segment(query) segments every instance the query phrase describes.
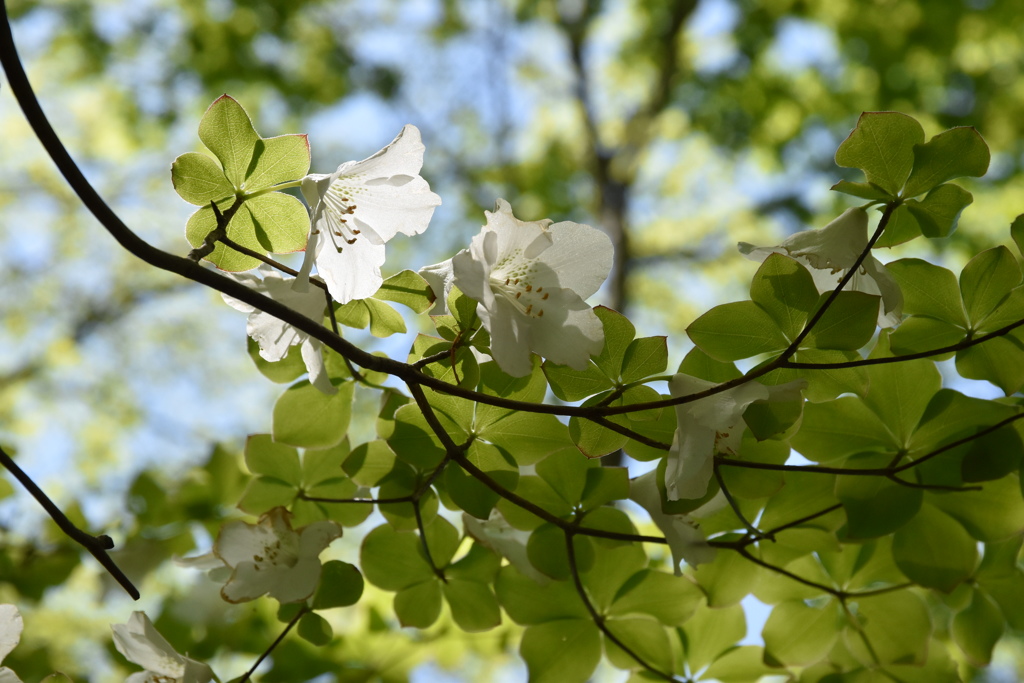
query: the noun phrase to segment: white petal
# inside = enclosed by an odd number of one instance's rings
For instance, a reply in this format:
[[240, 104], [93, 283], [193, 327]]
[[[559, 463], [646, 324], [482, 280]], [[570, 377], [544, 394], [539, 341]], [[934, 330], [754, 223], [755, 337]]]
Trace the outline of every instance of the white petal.
[[184, 658], [186, 665], [185, 670], [180, 683], [209, 683], [214, 680], [214, 675], [212, 669], [207, 665], [188, 658]]
[[11, 604], [0, 604], [0, 662], [19, 644], [22, 631], [23, 631], [23, 619], [17, 607]]
[[374, 245], [363, 239], [358, 239], [352, 244], [342, 244], [340, 249], [336, 247], [334, 241], [321, 234], [318, 241], [315, 259], [318, 274], [326, 283], [331, 296], [341, 304], [357, 299], [369, 298], [378, 290], [383, 282], [380, 269], [385, 260], [385, 249], [383, 245]]
[[174, 557], [173, 560], [176, 565], [181, 567], [206, 571], [225, 566], [224, 561], [212, 552], [206, 554], [190, 557]]
[[[250, 288], [261, 293], [265, 292], [262, 280], [251, 273], [225, 273], [225, 275]], [[225, 294], [221, 294], [223, 300], [231, 307], [241, 312], [250, 313], [256, 309], [254, 307], [240, 300]]]
[[496, 201], [495, 211], [485, 211], [486, 221], [485, 229], [493, 231], [497, 234], [496, 253], [490, 257], [490, 264], [509, 258], [522, 259], [535, 259], [554, 243], [553, 236], [546, 230], [551, 223], [550, 218], [539, 221], [522, 221], [513, 215], [510, 205], [503, 198]]
[[271, 584], [267, 590], [270, 596], [282, 603], [298, 602], [309, 598], [316, 589], [321, 574], [321, 564], [318, 558], [302, 558], [286, 572], [281, 572], [279, 578]]
[[184, 671], [185, 665], [183, 659], [155, 628], [145, 613], [136, 610], [131, 616], [126, 624], [111, 625], [115, 647], [125, 658], [151, 672], [175, 678], [180, 677]]
[[448, 260], [421, 268], [418, 273], [430, 286], [436, 298], [435, 304], [428, 314], [432, 316], [444, 315], [448, 314], [447, 305], [447, 299], [454, 283], [453, 259]]
[[553, 289], [543, 309], [543, 316], [526, 318], [531, 336], [530, 349], [558, 365], [567, 365], [581, 372], [587, 368], [590, 357], [601, 353], [605, 342], [603, 325], [592, 309], [577, 295], [570, 290]]
[[237, 603], [257, 599], [283, 582], [287, 574], [284, 568], [272, 567], [261, 567], [253, 562], [241, 562], [236, 567], [230, 579], [221, 590], [221, 595], [224, 600], [233, 603]]
[[494, 305], [494, 297], [489, 280], [493, 263], [493, 256], [488, 261], [488, 253], [495, 252], [498, 237], [493, 231], [485, 229], [472, 238], [469, 248], [461, 251], [452, 258], [453, 283], [465, 294], [488, 309], [492, 309]]
[[872, 256], [864, 261], [863, 267], [868, 277], [873, 279], [882, 297], [881, 308], [878, 321], [879, 327], [893, 327], [901, 323], [904, 298], [899, 285], [884, 265]]
[[650, 515], [652, 521], [664, 534], [672, 553], [675, 575], [681, 576], [680, 563], [684, 561], [692, 566], [713, 561], [716, 553], [715, 549], [709, 545], [695, 523], [691, 522], [686, 515], [668, 515], [663, 512], [661, 497], [657, 484], [657, 472], [651, 472], [631, 481], [630, 498], [642, 506]]
[[325, 549], [336, 539], [342, 536], [342, 528], [335, 522], [328, 520], [324, 520], [312, 523], [302, 528], [299, 534], [299, 540], [298, 553], [301, 558], [318, 558], [321, 552]]
[[229, 566], [234, 567], [243, 562], [252, 562], [257, 555], [261, 557], [266, 547], [277, 543], [278, 538], [268, 523], [264, 525], [262, 517], [258, 525], [251, 525], [239, 520], [228, 522], [222, 528], [214, 546], [214, 552], [219, 557]]
[[375, 178], [384, 178], [400, 175], [415, 176], [419, 174], [422, 164], [425, 148], [422, 142], [420, 132], [416, 126], [407, 123], [393, 141], [370, 157], [357, 162], [348, 162], [339, 167], [338, 171], [353, 174], [361, 174]]
[[478, 307], [478, 313], [491, 335], [491, 354], [502, 370], [513, 377], [522, 377], [530, 374], [534, 368], [530, 357], [529, 334], [525, 324], [526, 319], [505, 298], [499, 297], [495, 299], [495, 311], [486, 311], [481, 303]]
[[318, 340], [307, 338], [300, 346], [301, 355], [308, 372], [310, 383], [322, 392], [329, 395], [337, 393], [337, 389], [332, 383], [326, 370], [322, 353], [322, 345]]
[[554, 239], [553, 245], [542, 254], [540, 260], [551, 268], [558, 276], [558, 282], [561, 287], [573, 290], [584, 300], [597, 291], [607, 278], [612, 266], [614, 250], [610, 238], [603, 232], [587, 225], [570, 222], [561, 222], [552, 225], [549, 229]]

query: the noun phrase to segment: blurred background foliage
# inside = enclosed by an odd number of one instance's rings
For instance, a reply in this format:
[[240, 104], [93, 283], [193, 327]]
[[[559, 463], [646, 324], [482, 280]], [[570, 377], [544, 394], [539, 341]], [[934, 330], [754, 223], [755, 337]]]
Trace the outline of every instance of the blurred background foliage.
[[[929, 136], [954, 125], [976, 125], [994, 151], [989, 177], [969, 185], [977, 200], [944, 245], [908, 244], [881, 259], [912, 253], [961, 265], [965, 255], [1004, 241], [1024, 191], [1024, 16], [1016, 0], [155, 0], [12, 0], [8, 5], [18, 46], [44, 107], [69, 149], [114, 209], [148, 240], [183, 255], [182, 227], [191, 210], [172, 191], [167, 167], [176, 155], [198, 147], [195, 129], [206, 105], [226, 91], [243, 103], [262, 135], [309, 132], [315, 173], [377, 151], [408, 121], [421, 127], [427, 150], [424, 174], [444, 200], [427, 235], [389, 244], [389, 272], [443, 260], [469, 241], [497, 197], [507, 198], [523, 219], [575, 220], [603, 227], [618, 246], [614, 277], [595, 300], [628, 313], [644, 334], [670, 334], [677, 359], [687, 350], [683, 328], [709, 305], [740, 296], [753, 269], [733, 248], [738, 239], [770, 245], [796, 229], [823, 224], [849, 201], [826, 188], [845, 175], [831, 156], [864, 110], [900, 110], [923, 121]], [[244, 352], [244, 320], [209, 293], [143, 266], [121, 252], [72, 196], [36, 143], [5, 86], [0, 90], [0, 438], [47, 491], [91, 527], [116, 536], [129, 575], [143, 576], [144, 605], [171, 641], [224, 672], [242, 672], [280, 629], [265, 603], [229, 607], [214, 597], [214, 586], [167, 561], [206, 543], [223, 518], [234, 516], [241, 485], [240, 436], [267, 429], [276, 389], [257, 374]], [[79, 637], [125, 619], [129, 604], [45, 522], [24, 493], [4, 487], [0, 511], [0, 598], [36, 608], [26, 619], [25, 643], [6, 662], [31, 681], [59, 667], [78, 680], [122, 680], [125, 674], [108, 644]], [[423, 681], [457, 664], [466, 679], [492, 680], [510, 635], [503, 630], [471, 637], [443, 624], [424, 635], [395, 634], [387, 601], [375, 597], [337, 617], [336, 630], [350, 635], [333, 646], [350, 665], [337, 680], [404, 680], [411, 670]], [[290, 639], [277, 656], [303, 662], [309, 679], [328, 670], [329, 653]], [[351, 337], [403, 358], [409, 340], [385, 344], [349, 332]], [[372, 409], [352, 426], [357, 437], [372, 430]], [[414, 640], [431, 638], [430, 665]], [[1007, 645], [1003, 657], [1010, 663], [1021, 648]]]

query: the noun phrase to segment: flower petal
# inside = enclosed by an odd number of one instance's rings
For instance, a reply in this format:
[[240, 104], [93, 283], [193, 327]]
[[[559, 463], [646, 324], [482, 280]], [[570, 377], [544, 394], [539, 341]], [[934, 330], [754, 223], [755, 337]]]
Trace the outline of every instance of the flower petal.
[[656, 472], [650, 472], [630, 482], [630, 498], [642, 506], [650, 515], [652, 521], [664, 534], [673, 556], [674, 573], [678, 576], [682, 575], [679, 564], [684, 561], [692, 566], [713, 561], [716, 553], [715, 549], [709, 545], [695, 522], [691, 521], [688, 516], [680, 514], [676, 515], [665, 514], [662, 509], [661, 496], [657, 485]]
[[383, 282], [380, 269], [385, 260], [385, 249], [383, 245], [375, 245], [364, 239], [358, 239], [353, 243], [336, 247], [334, 241], [321, 234], [316, 236], [315, 261], [318, 273], [328, 286], [329, 291], [334, 300], [342, 304], [357, 299], [362, 299], [372, 296], [380, 287]]
[[115, 647], [125, 658], [149, 671], [165, 676], [177, 678], [183, 674], [185, 667], [184, 658], [180, 656], [155, 628], [144, 612], [134, 611], [126, 624], [111, 625]]
[[554, 363], [582, 371], [587, 368], [590, 357], [601, 353], [605, 341], [603, 325], [593, 310], [577, 294], [567, 289], [550, 289], [551, 296], [545, 303], [544, 316], [527, 318], [531, 340], [530, 349]]
[[614, 251], [610, 238], [603, 232], [587, 225], [571, 222], [558, 222], [548, 228], [554, 239], [553, 245], [543, 253], [539, 259], [557, 274], [559, 286], [573, 290], [584, 300], [596, 292], [607, 278], [612, 268]]
[[454, 283], [453, 259], [448, 260], [421, 268], [418, 273], [430, 286], [436, 298], [435, 304], [428, 314], [432, 316], [444, 315], [448, 313], [447, 306], [447, 299]]
[[529, 334], [525, 324], [525, 318], [505, 299], [498, 296], [495, 300], [495, 311], [489, 311], [479, 304], [477, 312], [491, 336], [491, 355], [504, 372], [514, 377], [521, 377], [531, 374], [533, 366], [530, 356]]
[[21, 635], [23, 630], [23, 619], [17, 607], [11, 604], [0, 604], [0, 662], [19, 644]]

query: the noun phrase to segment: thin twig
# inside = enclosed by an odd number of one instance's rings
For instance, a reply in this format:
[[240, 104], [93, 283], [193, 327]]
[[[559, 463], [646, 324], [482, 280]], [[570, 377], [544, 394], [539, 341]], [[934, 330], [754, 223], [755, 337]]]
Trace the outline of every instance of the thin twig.
[[107, 551], [114, 548], [114, 541], [107, 535], [93, 536], [81, 530], [57, 507], [28, 474], [24, 472], [4, 450], [0, 447], [0, 462], [39, 503], [64, 534], [87, 550], [125, 590], [135, 600], [140, 599], [140, 593], [108, 554]]
[[255, 671], [262, 662], [282, 641], [303, 615], [309, 611], [304, 604], [266, 651], [262, 653], [252, 667], [239, 679], [238, 683], [246, 683], [251, 677]]

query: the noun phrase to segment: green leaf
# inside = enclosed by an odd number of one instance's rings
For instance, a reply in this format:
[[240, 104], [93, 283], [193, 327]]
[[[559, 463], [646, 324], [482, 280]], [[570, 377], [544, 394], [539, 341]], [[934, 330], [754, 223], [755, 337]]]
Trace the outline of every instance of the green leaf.
[[811, 607], [800, 601], [787, 601], [774, 606], [761, 633], [765, 644], [765, 657], [789, 666], [809, 666], [824, 658], [840, 636], [840, 614], [835, 603], [830, 601], [822, 607]]
[[385, 590], [394, 591], [432, 579], [434, 575], [428, 564], [423, 560], [420, 549], [420, 541], [416, 533], [409, 531], [396, 531], [386, 524], [373, 529], [363, 540], [360, 555], [360, 565], [367, 581], [376, 586]]
[[211, 201], [234, 199], [235, 189], [225, 176], [221, 167], [212, 159], [204, 154], [190, 152], [180, 155], [173, 163], [171, 169], [173, 187], [182, 199], [197, 206], [208, 206]]
[[364, 587], [363, 577], [359, 571], [354, 565], [336, 560], [331, 560], [323, 564], [319, 585], [313, 597], [311, 605], [314, 610], [318, 610], [349, 606], [357, 603], [362, 595]]
[[[531, 564], [545, 575], [557, 580], [567, 580], [571, 574], [568, 557], [566, 538], [564, 531], [550, 523], [546, 523], [535, 529], [527, 543], [527, 553]], [[578, 535], [573, 538], [577, 567], [581, 571], [585, 571], [594, 561], [594, 551], [590, 539]]]
[[904, 243], [922, 235], [921, 227], [914, 213], [910, 211], [908, 203], [903, 203], [893, 211], [881, 237], [875, 244], [875, 248], [889, 248]]
[[223, 95], [212, 103], [202, 118], [199, 125], [199, 138], [220, 161], [224, 169], [224, 174], [234, 187], [240, 189], [248, 171], [255, 147], [260, 138], [243, 108], [231, 97]]
[[755, 589], [760, 577], [761, 570], [757, 565], [735, 552], [718, 552], [713, 562], [702, 564], [695, 568], [695, 575], [697, 582], [706, 592], [709, 607], [716, 608], [726, 607], [737, 604]]
[[501, 616], [498, 602], [488, 585], [484, 583], [450, 578], [442, 587], [443, 594], [450, 607], [453, 619], [462, 630], [468, 632], [478, 632], [491, 629], [501, 624]]
[[520, 647], [520, 653], [527, 665], [531, 683], [585, 683], [590, 677], [600, 660], [602, 650], [600, 632], [590, 620], [573, 620], [553, 621], [528, 627], [523, 634]]
[[686, 330], [691, 340], [710, 357], [720, 361], [732, 361], [781, 350], [787, 346], [787, 340], [772, 317], [753, 301], [743, 301], [716, 306], [697, 318]]
[[714, 680], [723, 683], [746, 683], [759, 680], [765, 676], [777, 674], [779, 670], [770, 668], [764, 664], [764, 654], [761, 647], [753, 646], [740, 646], [725, 652], [711, 664], [701, 677], [702, 680]]
[[261, 374], [273, 382], [280, 384], [289, 383], [306, 373], [307, 369], [301, 356], [300, 345], [295, 345], [290, 347], [286, 356], [282, 360], [275, 362], [267, 361], [260, 356], [258, 343], [250, 337], [247, 337], [247, 349], [250, 357]]
[[860, 398], [848, 396], [828, 402], [815, 404], [809, 403], [804, 407], [802, 427], [792, 440], [793, 447], [807, 459], [817, 462], [831, 462], [860, 452], [885, 450], [894, 445], [893, 436], [878, 416]]
[[624, 467], [590, 467], [585, 470], [585, 485], [579, 501], [583, 510], [588, 511], [614, 501], [628, 499], [630, 490], [629, 470]]
[[[588, 419], [572, 416], [569, 422], [569, 436], [582, 453], [591, 458], [598, 458], [623, 448], [629, 439], [629, 437], [602, 426]], [[624, 421], [622, 417], [614, 416], [608, 420], [620, 424]], [[595, 397], [583, 405], [593, 405], [599, 397]]]
[[[748, 499], [765, 498], [778, 492], [784, 486], [784, 479], [781, 471], [762, 470], [743, 467], [726, 467], [720, 468], [720, 473], [729, 491], [735, 498]], [[747, 436], [742, 442], [737, 459], [742, 461], [782, 465], [788, 459], [790, 452], [788, 444], [778, 441], [758, 441]]]
[[[904, 321], [900, 325], [890, 337], [890, 347], [894, 354], [909, 354], [943, 348], [957, 344], [965, 338], [965, 330], [944, 320], [922, 316], [914, 316]], [[936, 360], [948, 359], [952, 352], [939, 356], [935, 356]]]
[[970, 604], [955, 615], [952, 621], [950, 632], [954, 641], [974, 667], [984, 667], [990, 664], [993, 650], [1003, 633], [1005, 626], [1005, 621], [998, 606], [981, 590], [976, 588], [971, 591], [972, 597]]
[[394, 609], [401, 625], [405, 627], [424, 629], [432, 625], [440, 615], [442, 604], [442, 591], [438, 581], [432, 577], [431, 579], [402, 589], [396, 593], [394, 600]]
[[662, 373], [666, 370], [668, 361], [667, 338], [663, 336], [636, 338], [627, 347], [623, 357], [621, 377], [622, 381], [627, 383], [638, 381], [644, 378]]
[[297, 487], [302, 484], [302, 474], [297, 450], [287, 444], [274, 442], [269, 434], [257, 434], [248, 436], [245, 446], [245, 462], [250, 472], [275, 478]]
[[681, 627], [685, 657], [691, 671], [698, 671], [717, 659], [727, 650], [733, 647], [746, 633], [746, 622], [743, 609], [739, 604], [731, 607], [720, 609], [701, 609]]
[[904, 296], [904, 312], [908, 314], [929, 316], [963, 328], [967, 327], [968, 323], [963, 306], [959, 287], [956, 278], [952, 272], [923, 260], [910, 258], [891, 262], [885, 266], [896, 280]]
[[1003, 245], [981, 252], [969, 261], [960, 274], [960, 286], [967, 315], [973, 329], [977, 329], [981, 322], [992, 313], [1014, 288], [1021, 284], [1021, 269], [1012, 253]]
[[[621, 643], [638, 657], [657, 670], [666, 672], [673, 671], [675, 667], [674, 651], [665, 628], [653, 619], [642, 617], [609, 619], [605, 623], [606, 627]], [[622, 649], [605, 634], [604, 641], [605, 651], [609, 662], [618, 668], [628, 670], [642, 668], [635, 658]]]
[[860, 117], [856, 127], [836, 151], [835, 160], [839, 166], [864, 170], [868, 182], [882, 189], [889, 195], [894, 196], [899, 193], [911, 172], [915, 159], [915, 145], [924, 142], [924, 130], [914, 118], [895, 112], [865, 112]]
[[1020, 214], [1012, 221], [1010, 230], [1012, 239], [1017, 246], [1020, 253], [1024, 255], [1024, 227], [1024, 214]]
[[386, 442], [381, 440], [376, 440], [367, 443], [361, 444], [352, 450], [351, 454], [344, 461], [342, 468], [359, 486], [374, 487], [394, 469], [396, 456]]
[[327, 448], [338, 444], [346, 435], [351, 414], [354, 385], [350, 381], [335, 385], [338, 391], [332, 395], [325, 394], [305, 380], [289, 387], [278, 399], [273, 409], [273, 438], [277, 442], [303, 448]]
[[693, 616], [703, 602], [704, 595], [700, 588], [687, 576], [678, 577], [650, 569], [644, 569], [634, 575], [621, 586], [608, 612], [609, 616], [623, 616], [637, 614], [650, 615], [667, 626], [680, 626]]
[[1000, 479], [1011, 472], [1019, 470], [1024, 454], [1024, 445], [1018, 432], [1011, 424], [980, 437], [972, 442], [961, 464], [961, 474], [964, 482], [980, 482]]
[[[528, 466], [550, 457], [559, 456], [566, 453], [579, 454], [578, 450], [571, 440], [567, 426], [560, 422], [554, 415], [550, 415], [508, 410], [491, 422], [485, 424], [477, 423], [476, 430], [479, 437], [492, 443], [511, 455], [519, 465]], [[482, 416], [478, 406], [478, 420]]]
[[742, 375], [736, 367], [734, 363], [715, 360], [699, 348], [694, 348], [689, 351], [678, 368], [679, 373], [687, 374], [714, 383], [721, 383], [741, 377]]
[[970, 379], [986, 380], [996, 385], [1008, 395], [1015, 393], [1024, 385], [1024, 344], [1013, 335], [990, 339], [982, 343], [958, 351], [956, 357], [956, 369], [964, 377]]
[[635, 327], [626, 317], [611, 309], [602, 306], [594, 307], [594, 312], [601, 321], [604, 328], [605, 338], [605, 345], [600, 354], [592, 359], [598, 368], [609, 378], [618, 378], [621, 373], [625, 353], [635, 336]]
[[1018, 477], [1012, 474], [1001, 479], [984, 483], [982, 491], [961, 491], [949, 493], [926, 493], [926, 500], [958, 521], [974, 539], [986, 542], [993, 542], [1012, 538], [1024, 533], [1024, 498], [1022, 498]]
[[928, 143], [914, 147], [913, 171], [907, 181], [903, 196], [908, 198], [916, 196], [954, 178], [967, 176], [980, 177], [986, 174], [990, 160], [989, 148], [980, 134], [972, 127], [956, 127], [934, 136]]
[[417, 313], [423, 313], [433, 305], [435, 298], [433, 291], [423, 278], [415, 272], [410, 270], [405, 270], [386, 279], [378, 291], [373, 295], [375, 299], [394, 302], [407, 307]]
[[[844, 643], [853, 655], [868, 667], [878, 666], [876, 661], [884, 665], [891, 663], [923, 665], [927, 658], [929, 642], [932, 626], [927, 607], [922, 599], [908, 589], [870, 597], [858, 598], [855, 603], [856, 617], [860, 627], [860, 631], [848, 626], [844, 633]], [[873, 652], [869, 652], [864, 644], [865, 640], [871, 644]]]
[[301, 617], [299, 621], [297, 630], [300, 637], [316, 646], [323, 646], [329, 643], [333, 637], [333, 630], [329, 623], [322, 617], [314, 612], [308, 612]]
[[614, 382], [610, 379], [592, 361], [582, 373], [567, 366], [558, 365], [545, 361], [542, 366], [545, 375], [555, 396], [564, 401], [574, 402], [610, 389], [615, 386]]
[[248, 193], [269, 188], [277, 184], [294, 181], [303, 178], [308, 172], [310, 164], [310, 149], [307, 136], [303, 134], [292, 134], [257, 140], [253, 148], [252, 159], [246, 171], [243, 189]]
[[801, 332], [810, 313], [815, 309], [819, 299], [819, 295], [812, 276], [807, 269], [795, 260], [785, 255], [773, 253], [768, 256], [755, 274], [750, 287], [751, 299], [768, 313], [788, 340], [792, 340]]
[[974, 573], [977, 557], [976, 543], [958, 522], [931, 504], [924, 504], [915, 518], [895, 532], [893, 543], [893, 556], [897, 566], [908, 578], [925, 587], [932, 588], [948, 593]]
[[[856, 291], [844, 291], [839, 293], [808, 335], [805, 343], [809, 346], [822, 349], [856, 350], [864, 346], [871, 338], [875, 330], [880, 297]], [[831, 294], [822, 294], [818, 305], [822, 306]]]
[[397, 333], [405, 333], [407, 329], [403, 318], [396, 310], [389, 305], [374, 298], [368, 298], [360, 301], [368, 309], [369, 319], [369, 330], [372, 335], [379, 338], [385, 338]]
[[[421, 470], [432, 470], [441, 462], [445, 455], [445, 451], [417, 405], [408, 403], [395, 412], [394, 430], [387, 443], [399, 459]], [[460, 428], [452, 422], [444, 413], [436, 412], [438, 418], [450, 434], [462, 433]], [[455, 439], [457, 444], [465, 441], [465, 436]]]
[[503, 607], [511, 619], [521, 625], [532, 625], [569, 619], [589, 619], [589, 615], [571, 582], [549, 582], [543, 585], [522, 574], [513, 566], [507, 565], [500, 570], [495, 585], [495, 592]]
[[865, 199], [872, 200], [889, 201], [893, 196], [881, 188], [870, 183], [856, 182], [841, 180], [833, 185], [830, 190], [843, 193]]
[[[873, 538], [890, 534], [908, 522], [919, 512], [923, 499], [923, 490], [898, 484], [884, 477], [857, 475], [838, 475], [836, 481], [835, 492], [847, 515], [846, 536], [851, 539]], [[851, 469], [885, 468], [892, 459], [890, 455], [874, 454], [864, 454], [847, 459], [843, 465]]]
[[955, 231], [960, 215], [965, 208], [973, 202], [973, 194], [953, 184], [942, 184], [929, 191], [924, 200], [911, 199], [906, 204], [907, 209], [915, 218], [923, 235], [930, 238], [946, 238]]
[[296, 486], [271, 477], [262, 476], [251, 478], [238, 505], [240, 509], [251, 514], [259, 515], [275, 507], [289, 505], [295, 500], [298, 490]]
[[[446, 467], [444, 475], [445, 484], [452, 501], [467, 513], [480, 519], [487, 519], [499, 498], [497, 493], [453, 463]], [[468, 460], [502, 486], [509, 490], [515, 490], [519, 477], [519, 470], [515, 460], [495, 446], [479, 441], [473, 441], [467, 453]]]

